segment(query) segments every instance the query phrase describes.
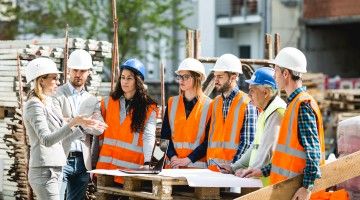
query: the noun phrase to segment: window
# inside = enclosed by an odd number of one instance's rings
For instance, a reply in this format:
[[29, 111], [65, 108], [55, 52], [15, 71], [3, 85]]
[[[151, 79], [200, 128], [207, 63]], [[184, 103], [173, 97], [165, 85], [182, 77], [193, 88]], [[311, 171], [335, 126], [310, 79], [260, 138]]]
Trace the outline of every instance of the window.
[[220, 27], [219, 30], [219, 37], [222, 38], [233, 38], [234, 34], [234, 28], [230, 27]]
[[251, 58], [251, 46], [249, 45], [240, 45], [239, 48], [239, 57], [242, 58]]

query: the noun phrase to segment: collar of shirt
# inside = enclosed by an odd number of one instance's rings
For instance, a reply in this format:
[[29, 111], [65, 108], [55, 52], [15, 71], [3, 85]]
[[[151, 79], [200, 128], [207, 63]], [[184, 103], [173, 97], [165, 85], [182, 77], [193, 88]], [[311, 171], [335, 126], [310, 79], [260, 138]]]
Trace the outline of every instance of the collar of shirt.
[[79, 92], [71, 83], [68, 83], [68, 86], [71, 92], [71, 94], [74, 94], [81, 95], [85, 92], [85, 88], [83, 86], [82, 88]]
[[198, 100], [198, 97], [196, 97], [189, 101], [184, 97], [183, 96], [183, 100], [185, 108], [186, 117], [188, 117], [194, 107]]
[[224, 101], [228, 101], [232, 100], [239, 91], [239, 88], [238, 87], [234, 87], [234, 88], [231, 93], [230, 93], [228, 97], [225, 97], [223, 93], [222, 96], [222, 97]]
[[301, 86], [303, 87], [300, 87], [295, 90], [291, 93], [287, 99], [287, 103], [289, 104], [298, 94], [304, 91], [306, 91], [306, 87], [305, 86]]
[[198, 98], [196, 97], [191, 100], [190, 101], [185, 98], [185, 95], [183, 98], [183, 101], [185, 105], [185, 107], [193, 107], [196, 103], [198, 100]]

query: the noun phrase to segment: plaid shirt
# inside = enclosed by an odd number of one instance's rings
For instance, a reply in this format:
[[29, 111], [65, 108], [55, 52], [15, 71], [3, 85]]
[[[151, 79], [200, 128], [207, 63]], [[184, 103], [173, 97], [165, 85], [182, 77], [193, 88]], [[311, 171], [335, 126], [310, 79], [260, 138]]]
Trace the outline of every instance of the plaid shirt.
[[[250, 146], [253, 142], [256, 128], [256, 125], [258, 114], [257, 108], [250, 103], [249, 103], [247, 107], [242, 128], [240, 131], [240, 143], [238, 147], [237, 152], [234, 157], [232, 163], [236, 162], [245, 152]], [[222, 110], [224, 118], [225, 119], [227, 115], [232, 101], [236, 94], [240, 91], [238, 87], [235, 87], [228, 97], [226, 99], [222, 94], [223, 100], [223, 106]]]
[[[301, 103], [298, 118], [298, 134], [299, 140], [301, 144], [304, 148], [306, 156], [306, 165], [303, 172], [304, 174], [303, 182], [303, 186], [307, 188], [310, 186], [312, 187], [316, 178], [321, 178], [320, 165], [320, 157], [321, 159], [320, 144], [318, 134], [316, 119], [316, 115], [311, 107], [308, 103]], [[288, 97], [287, 101], [290, 102], [300, 93], [306, 91], [306, 87], [301, 87], [297, 89]], [[264, 176], [269, 176], [271, 169], [271, 163], [261, 169]]]

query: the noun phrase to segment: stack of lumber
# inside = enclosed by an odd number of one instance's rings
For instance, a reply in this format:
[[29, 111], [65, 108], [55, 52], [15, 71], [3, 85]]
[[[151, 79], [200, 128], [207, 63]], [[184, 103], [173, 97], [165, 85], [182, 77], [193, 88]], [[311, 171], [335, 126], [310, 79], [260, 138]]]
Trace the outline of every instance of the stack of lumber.
[[[307, 90], [308, 93], [312, 96], [313, 96], [322, 110], [326, 108], [328, 106], [324, 100], [325, 92], [325, 80], [326, 76], [324, 74], [320, 73], [306, 73], [302, 75], [302, 82], [303, 86], [306, 86]], [[281, 94], [281, 99], [282, 97], [285, 101], [287, 99], [285, 91], [282, 91]]]
[[318, 103], [321, 109], [322, 109], [326, 108], [327, 104], [326, 105], [324, 101], [325, 91], [325, 75], [321, 73], [304, 73], [302, 79], [303, 86], [306, 86], [307, 90], [307, 91], [310, 95], [314, 97], [315, 101], [316, 99]]
[[[26, 40], [0, 41], [0, 90], [1, 94], [0, 101], [0, 111], [1, 118], [0, 122], [1, 136], [4, 139], [0, 141], [0, 154], [4, 164], [3, 185], [3, 199], [32, 199], [31, 188], [27, 185], [28, 181], [27, 179], [28, 157], [29, 145], [25, 131], [22, 124], [22, 114], [21, 110], [25, 94], [30, 88], [25, 82], [25, 68], [29, 61], [37, 57], [47, 57], [51, 59], [56, 63], [59, 70], [63, 71], [63, 66], [65, 39], [53, 39], [49, 40]], [[76, 49], [85, 49], [92, 55], [94, 68], [93, 68], [87, 88], [90, 93], [98, 95], [98, 88], [101, 82], [101, 75], [103, 71], [105, 59], [111, 58], [111, 43], [105, 41], [87, 40], [79, 38], [70, 38], [68, 41], [69, 53]], [[22, 91], [21, 96], [19, 91]]]
[[360, 111], [360, 89], [336, 89], [332, 90], [327, 90], [326, 93], [326, 99], [328, 102], [332, 110], [343, 111], [348, 111], [352, 112], [356, 111]]

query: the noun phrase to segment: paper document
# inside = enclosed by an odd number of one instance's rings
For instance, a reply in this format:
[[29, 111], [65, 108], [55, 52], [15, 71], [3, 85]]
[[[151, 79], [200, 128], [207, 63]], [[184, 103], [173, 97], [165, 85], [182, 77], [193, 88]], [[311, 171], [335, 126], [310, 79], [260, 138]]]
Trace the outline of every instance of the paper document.
[[158, 175], [173, 177], [185, 177], [187, 180], [189, 186], [196, 187], [263, 187], [262, 183], [260, 179], [248, 178], [242, 178], [235, 176], [231, 174], [224, 174], [219, 172], [215, 172], [208, 169], [163, 169]]
[[95, 109], [98, 105], [99, 107], [99, 100], [94, 96], [89, 96], [89, 97], [82, 101], [82, 102], [79, 107], [78, 111], [78, 115], [82, 115], [83, 116], [90, 117], [95, 111]]

